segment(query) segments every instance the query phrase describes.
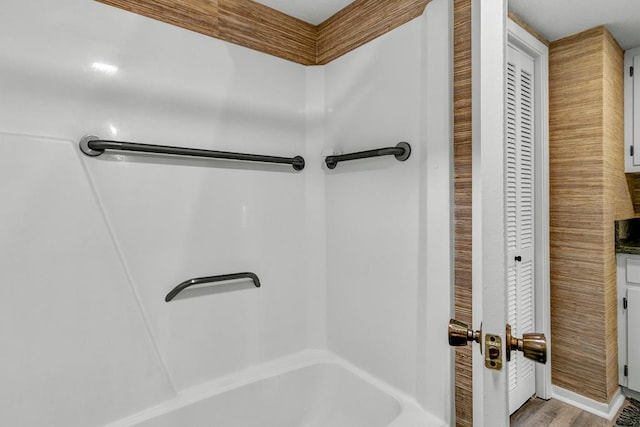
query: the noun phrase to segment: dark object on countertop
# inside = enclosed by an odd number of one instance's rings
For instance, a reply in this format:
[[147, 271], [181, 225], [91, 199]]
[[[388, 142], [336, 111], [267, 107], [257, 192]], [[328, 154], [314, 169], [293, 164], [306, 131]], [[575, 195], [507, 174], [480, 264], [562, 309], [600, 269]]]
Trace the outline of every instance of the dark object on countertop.
[[632, 218], [628, 219], [615, 221], [615, 249], [616, 253], [623, 253], [640, 255], [640, 218]]

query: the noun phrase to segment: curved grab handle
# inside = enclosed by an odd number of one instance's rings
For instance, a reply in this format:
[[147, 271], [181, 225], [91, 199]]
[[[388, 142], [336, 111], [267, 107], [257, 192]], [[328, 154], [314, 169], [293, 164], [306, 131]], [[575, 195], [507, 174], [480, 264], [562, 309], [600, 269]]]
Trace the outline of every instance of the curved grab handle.
[[179, 284], [166, 295], [165, 301], [169, 302], [177, 296], [181, 292], [189, 287], [201, 284], [219, 282], [239, 279], [248, 278], [253, 280], [255, 287], [260, 287], [261, 285], [258, 276], [251, 272], [244, 272], [240, 273], [228, 274], [189, 279]]
[[334, 169], [339, 162], [388, 155], [394, 155], [398, 161], [405, 161], [410, 157], [411, 151], [411, 147], [409, 143], [405, 142], [400, 142], [394, 147], [389, 147], [364, 151], [339, 155], [333, 155], [325, 157], [325, 163], [329, 169]]

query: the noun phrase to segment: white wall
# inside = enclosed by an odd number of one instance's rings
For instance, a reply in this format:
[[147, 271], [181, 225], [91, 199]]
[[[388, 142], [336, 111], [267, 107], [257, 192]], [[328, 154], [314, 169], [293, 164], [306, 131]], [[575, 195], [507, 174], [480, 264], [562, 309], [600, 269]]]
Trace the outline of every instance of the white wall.
[[327, 207], [328, 274], [327, 291], [329, 348], [411, 394], [415, 394], [415, 374], [417, 349], [418, 231], [421, 96], [420, 58], [421, 20], [417, 19], [334, 61], [326, 66], [327, 110], [327, 146], [338, 152], [350, 152], [395, 145], [404, 140], [412, 145], [412, 155], [405, 163], [386, 157], [341, 163], [332, 171], [328, 171], [326, 187]]
[[96, 425], [169, 397], [172, 391], [150, 339], [100, 209], [74, 146], [67, 140], [0, 134], [0, 193], [3, 201], [0, 210], [0, 332], [4, 349], [0, 352], [0, 400], [2, 404], [0, 424], [10, 426], [72, 426]]
[[[447, 420], [450, 356], [444, 332], [449, 313], [449, 223], [450, 131], [449, 6], [446, 0], [431, 1], [425, 15], [323, 67], [304, 67], [90, 1], [5, 0], [0, 15], [0, 261], [0, 332], [10, 351], [0, 351], [0, 425], [98, 426], [163, 401], [190, 386], [305, 348], [328, 348], [414, 397], [435, 415]], [[308, 166], [300, 174], [287, 167], [113, 154], [90, 159], [79, 152], [76, 141], [88, 132], [110, 139], [287, 156], [304, 155]], [[263, 287], [164, 303], [165, 294], [178, 283], [189, 278], [249, 270], [259, 274]], [[331, 172], [323, 166], [324, 154], [394, 145], [401, 140], [412, 143], [412, 156], [404, 163], [389, 157], [344, 163]], [[94, 62], [115, 65], [118, 71], [110, 74], [93, 68]]]
[[400, 141], [410, 142], [412, 149], [411, 157], [404, 163], [388, 157], [341, 163], [332, 171], [327, 170], [326, 188], [327, 218], [327, 290], [328, 346], [332, 350], [416, 398], [435, 415], [449, 419], [451, 389], [450, 352], [446, 340], [446, 326], [450, 313], [451, 247], [451, 90], [451, 7], [446, 0], [431, 2], [424, 15], [336, 60], [326, 66], [326, 152], [342, 153], [396, 145]]
[[[86, 426], [103, 424], [164, 400], [185, 387], [307, 347], [308, 329], [306, 270], [306, 175], [281, 167], [116, 155], [88, 158], [79, 152], [76, 141], [87, 132], [111, 139], [288, 156], [305, 155], [306, 121], [305, 67], [86, 0], [51, 2], [12, 0], [3, 2], [0, 17], [0, 186], [0, 278], [1, 282], [0, 321], [4, 351], [0, 352], [0, 424], [15, 426]], [[263, 287], [165, 303], [164, 295], [179, 282], [194, 277], [251, 270], [259, 275]], [[118, 72], [106, 74], [91, 68], [94, 61], [118, 66]]]

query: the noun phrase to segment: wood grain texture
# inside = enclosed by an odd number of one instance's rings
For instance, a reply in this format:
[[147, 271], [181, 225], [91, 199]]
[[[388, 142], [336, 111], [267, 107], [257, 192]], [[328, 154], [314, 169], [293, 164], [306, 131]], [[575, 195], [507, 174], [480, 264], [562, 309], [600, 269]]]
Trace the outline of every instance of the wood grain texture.
[[188, 29], [203, 34], [213, 37], [218, 37], [218, 0], [179, 0], [175, 1], [169, 0], [95, 0], [97, 1], [173, 25]]
[[526, 31], [546, 46], [549, 46], [549, 41], [541, 35], [536, 30], [523, 20], [517, 15], [509, 11], [508, 16], [511, 20], [515, 22]]
[[316, 61], [316, 49], [317, 27], [263, 5], [249, 0], [120, 0], [95, 0], [100, 2], [170, 24], [292, 61], [305, 65], [314, 65]]
[[616, 203], [616, 192], [626, 190], [622, 158], [622, 129], [620, 107], [622, 100], [622, 74], [617, 76], [621, 52], [616, 52], [603, 26], [550, 43], [549, 79], [550, 85], [549, 111], [550, 123], [550, 230], [551, 312], [552, 383], [600, 402], [608, 402], [612, 398], [617, 370], [616, 321], [615, 294], [616, 290], [613, 230], [613, 219], [618, 215], [627, 215], [632, 208], [630, 202], [624, 208]]
[[319, 25], [318, 29], [317, 50], [317, 65], [325, 64], [415, 18], [422, 14], [429, 0], [357, 0], [352, 3]]
[[312, 25], [263, 5], [249, 0], [219, 0], [219, 38], [226, 41], [256, 50], [305, 65], [314, 65], [316, 61], [316, 54], [315, 50], [317, 33], [316, 27]]
[[357, 0], [319, 25], [315, 26], [253, 1], [248, 0], [95, 0], [103, 3], [167, 23], [305, 65], [320, 65], [325, 64], [421, 15], [430, 0]]
[[[455, 265], [455, 319], [471, 324], [472, 318], [472, 157], [472, 140], [471, 33], [471, 0], [454, 0], [454, 189]], [[473, 423], [472, 366], [472, 346], [457, 347], [455, 358], [455, 401], [457, 426], [471, 427]]]

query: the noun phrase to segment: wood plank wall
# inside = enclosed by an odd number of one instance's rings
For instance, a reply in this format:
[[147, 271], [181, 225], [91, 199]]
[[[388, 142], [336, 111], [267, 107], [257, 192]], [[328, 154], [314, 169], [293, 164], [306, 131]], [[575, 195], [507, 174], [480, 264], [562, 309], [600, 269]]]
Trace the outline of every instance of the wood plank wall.
[[[471, 325], [472, 317], [472, 190], [472, 132], [471, 41], [471, 0], [454, 0], [454, 179], [455, 263], [455, 318]], [[456, 425], [462, 427], [471, 427], [473, 412], [472, 377], [472, 346], [458, 347], [455, 353], [455, 391]]]
[[325, 64], [421, 15], [430, 0], [357, 0], [317, 26], [305, 22], [250, 0], [95, 0], [103, 3], [154, 19], [305, 65], [318, 65]]
[[613, 220], [618, 217], [633, 216], [633, 209], [624, 174], [622, 120], [622, 51], [603, 26], [550, 43], [549, 68], [550, 92], [549, 106], [550, 124], [550, 229], [552, 383], [600, 402], [610, 402], [617, 385], [617, 332], [615, 266], [613, 232]]

